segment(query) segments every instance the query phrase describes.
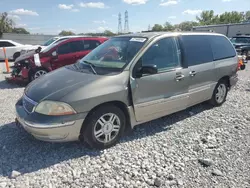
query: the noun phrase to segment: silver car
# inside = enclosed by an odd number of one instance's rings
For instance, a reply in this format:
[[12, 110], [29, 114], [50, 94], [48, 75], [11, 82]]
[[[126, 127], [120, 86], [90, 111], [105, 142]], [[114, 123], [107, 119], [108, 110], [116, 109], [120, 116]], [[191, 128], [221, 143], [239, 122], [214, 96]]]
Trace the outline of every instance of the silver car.
[[107, 148], [116, 144], [125, 131], [145, 122], [176, 112], [205, 101], [209, 101], [213, 106], [221, 106], [225, 101], [229, 90], [237, 81], [238, 60], [235, 49], [229, 40], [223, 35], [211, 33], [141, 33], [114, 37], [102, 44], [76, 63], [51, 72], [30, 83], [26, 88], [23, 96], [16, 104], [17, 123], [39, 140], [58, 142], [66, 141], [85, 140], [92, 148]]

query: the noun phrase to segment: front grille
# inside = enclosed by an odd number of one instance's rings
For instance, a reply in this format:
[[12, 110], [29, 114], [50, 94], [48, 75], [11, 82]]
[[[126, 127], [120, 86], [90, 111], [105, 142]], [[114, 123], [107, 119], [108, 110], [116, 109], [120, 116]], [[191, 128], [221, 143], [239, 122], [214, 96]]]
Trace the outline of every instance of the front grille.
[[29, 98], [25, 95], [24, 95], [22, 100], [24, 109], [29, 113], [31, 113], [33, 110], [35, 106], [36, 104], [37, 106], [37, 103], [31, 99]]

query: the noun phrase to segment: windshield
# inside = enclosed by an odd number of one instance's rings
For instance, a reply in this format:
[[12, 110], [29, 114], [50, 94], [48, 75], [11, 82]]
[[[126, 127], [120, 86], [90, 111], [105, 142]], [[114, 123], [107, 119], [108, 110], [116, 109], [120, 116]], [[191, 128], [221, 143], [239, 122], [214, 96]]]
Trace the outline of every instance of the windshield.
[[147, 40], [147, 38], [141, 38], [143, 37], [138, 38], [128, 37], [114, 37], [116, 38], [112, 38], [105, 42], [101, 45], [96, 48], [86, 56], [80, 61], [81, 64], [85, 64], [87, 62], [91, 63], [94, 67], [110, 68], [114, 69], [113, 68], [121, 70], [129, 63], [142, 47], [145, 43]]
[[61, 40], [56, 42], [55, 43], [48, 46], [41, 51], [44, 53], [45, 53], [49, 51], [56, 46], [61, 43], [65, 41], [66, 40], [68, 39], [63, 39], [65, 40]]
[[250, 43], [250, 37], [234, 37], [236, 38], [232, 38], [231, 41], [233, 43]]
[[56, 38], [52, 38], [47, 41], [42, 45], [44, 46], [48, 46], [58, 39], [59, 38], [54, 37]]

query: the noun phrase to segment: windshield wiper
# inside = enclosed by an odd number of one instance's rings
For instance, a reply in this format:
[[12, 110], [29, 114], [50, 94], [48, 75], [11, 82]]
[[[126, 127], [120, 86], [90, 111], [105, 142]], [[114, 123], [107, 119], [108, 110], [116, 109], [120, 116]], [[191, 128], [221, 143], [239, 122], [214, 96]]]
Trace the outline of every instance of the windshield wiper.
[[83, 61], [84, 63], [89, 65], [94, 73], [97, 74], [94, 68], [94, 65], [91, 63], [87, 61]]

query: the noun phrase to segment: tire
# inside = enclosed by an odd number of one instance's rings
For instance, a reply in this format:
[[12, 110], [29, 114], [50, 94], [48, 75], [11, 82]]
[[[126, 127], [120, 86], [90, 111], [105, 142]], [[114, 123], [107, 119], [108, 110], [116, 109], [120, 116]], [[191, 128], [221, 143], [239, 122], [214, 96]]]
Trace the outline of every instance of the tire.
[[[87, 118], [82, 127], [80, 135], [80, 140], [84, 140], [91, 148], [100, 149], [105, 149], [114, 146], [120, 139], [125, 129], [126, 121], [125, 115], [121, 109], [113, 105], [105, 105], [98, 108], [91, 113]], [[113, 120], [113, 123], [111, 123], [111, 120]]]
[[41, 68], [36, 68], [38, 69], [33, 70], [30, 75], [30, 81], [32, 81], [38, 78], [43, 75], [47, 74], [49, 72], [45, 69]]
[[20, 52], [16, 52], [17, 53], [14, 53], [13, 58], [14, 62], [21, 54]]
[[[216, 86], [214, 90], [213, 95], [209, 102], [214, 106], [217, 107], [217, 106], [221, 106], [226, 100], [229, 88], [228, 86], [228, 82], [224, 79], [223, 79], [219, 81]], [[220, 95], [219, 93], [220, 91]]]

